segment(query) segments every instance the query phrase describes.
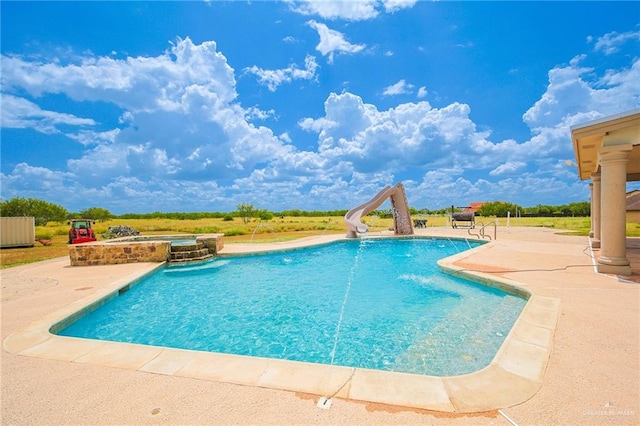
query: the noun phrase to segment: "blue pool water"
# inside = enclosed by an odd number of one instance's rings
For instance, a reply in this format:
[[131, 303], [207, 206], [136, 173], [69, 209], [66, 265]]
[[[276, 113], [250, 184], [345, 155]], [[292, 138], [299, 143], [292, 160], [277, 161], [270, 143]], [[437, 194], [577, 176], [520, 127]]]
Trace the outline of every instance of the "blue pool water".
[[466, 241], [417, 239], [369, 239], [338, 242], [323, 246], [269, 254], [221, 258], [191, 266], [165, 267], [58, 333], [61, 335], [180, 348], [441, 376], [469, 373], [488, 365], [526, 303], [524, 299], [439, 272], [436, 260], [470, 248], [473, 244]]
[[157, 236], [136, 236], [132, 237], [120, 238], [116, 240], [106, 240], [105, 243], [121, 243], [125, 241], [139, 242], [160, 241], [170, 241], [172, 246], [187, 245], [193, 245], [197, 242], [195, 238], [182, 236], [161, 235]]

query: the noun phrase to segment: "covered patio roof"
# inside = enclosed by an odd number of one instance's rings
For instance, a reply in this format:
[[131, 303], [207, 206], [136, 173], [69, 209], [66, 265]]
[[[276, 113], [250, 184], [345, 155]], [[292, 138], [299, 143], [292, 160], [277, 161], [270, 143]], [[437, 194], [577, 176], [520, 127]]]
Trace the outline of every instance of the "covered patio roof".
[[600, 167], [598, 155], [600, 149], [604, 147], [612, 147], [618, 145], [633, 145], [627, 168], [627, 181], [640, 181], [640, 107], [629, 111], [580, 124], [571, 127], [571, 133], [575, 157], [577, 162], [579, 178], [583, 180], [591, 179], [593, 173], [599, 172]]

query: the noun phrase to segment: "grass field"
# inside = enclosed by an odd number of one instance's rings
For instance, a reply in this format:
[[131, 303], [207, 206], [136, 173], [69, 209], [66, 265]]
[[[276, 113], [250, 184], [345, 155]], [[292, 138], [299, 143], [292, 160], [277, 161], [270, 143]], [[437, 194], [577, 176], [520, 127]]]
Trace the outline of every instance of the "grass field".
[[[102, 234], [106, 232], [109, 226], [125, 225], [140, 231], [141, 235], [223, 233], [225, 243], [248, 242], [261, 243], [283, 241], [327, 233], [346, 233], [346, 225], [342, 217], [277, 217], [268, 221], [252, 220], [246, 224], [239, 218], [229, 221], [221, 219], [180, 220], [166, 219], [120, 219], [95, 223], [94, 228], [99, 241], [103, 239]], [[4, 268], [68, 255], [67, 240], [68, 225], [64, 223], [50, 223], [45, 226], [36, 226], [36, 237], [53, 242], [50, 246], [44, 246], [37, 242], [33, 248], [13, 248], [0, 250], [0, 266]], [[570, 231], [578, 235], [587, 235], [590, 227], [590, 219], [585, 217], [576, 218], [566, 217], [551, 217], [547, 218], [510, 218], [509, 226], [539, 226]], [[393, 224], [392, 219], [384, 219], [373, 216], [368, 216], [362, 219], [370, 228], [371, 233], [389, 229]], [[448, 226], [447, 216], [427, 216], [418, 218], [428, 220], [428, 226]], [[640, 224], [631, 223], [627, 225], [627, 236], [640, 236]], [[479, 217], [476, 222], [488, 223], [497, 219]], [[498, 227], [507, 225], [507, 218], [498, 218]]]

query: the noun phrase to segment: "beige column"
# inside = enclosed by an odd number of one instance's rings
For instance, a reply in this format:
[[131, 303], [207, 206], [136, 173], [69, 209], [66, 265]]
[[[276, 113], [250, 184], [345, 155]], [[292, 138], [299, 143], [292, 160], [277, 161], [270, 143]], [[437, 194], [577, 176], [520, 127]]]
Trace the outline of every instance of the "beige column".
[[630, 263], [626, 256], [626, 185], [627, 165], [632, 146], [628, 145], [603, 147], [599, 152], [599, 160], [601, 172], [601, 216], [600, 220], [601, 226], [601, 233], [600, 237], [601, 245], [600, 256], [598, 260], [598, 272], [622, 275], [631, 275]]
[[594, 229], [593, 222], [593, 213], [594, 209], [593, 196], [593, 183], [589, 183], [590, 197], [590, 224], [590, 228], [589, 237], [593, 239], [593, 227]]
[[593, 185], [592, 196], [592, 205], [591, 214], [593, 235], [592, 236], [591, 243], [592, 247], [597, 248], [601, 247], [601, 219], [601, 177], [600, 173], [592, 173], [592, 180]]

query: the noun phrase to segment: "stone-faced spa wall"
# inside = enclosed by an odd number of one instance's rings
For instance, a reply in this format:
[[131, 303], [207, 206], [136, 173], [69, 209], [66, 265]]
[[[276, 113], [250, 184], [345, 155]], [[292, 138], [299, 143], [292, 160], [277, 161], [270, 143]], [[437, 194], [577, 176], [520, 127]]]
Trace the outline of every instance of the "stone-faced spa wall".
[[170, 241], [154, 241], [141, 243], [137, 242], [121, 243], [90, 243], [74, 245], [69, 245], [69, 253], [71, 266], [82, 266], [144, 262], [163, 262], [168, 259], [170, 251]]
[[196, 238], [197, 242], [203, 242], [204, 246], [208, 248], [210, 254], [216, 255], [224, 247], [223, 238], [223, 234], [211, 234], [207, 235], [203, 235]]
[[[127, 237], [115, 240], [93, 242], [68, 246], [71, 266], [86, 266], [143, 262], [164, 262], [170, 259], [170, 241], [127, 241]], [[215, 254], [224, 247], [222, 234], [208, 234], [196, 236], [196, 240], [203, 243], [208, 249], [210, 254]], [[153, 237], [157, 240], [162, 237]]]

